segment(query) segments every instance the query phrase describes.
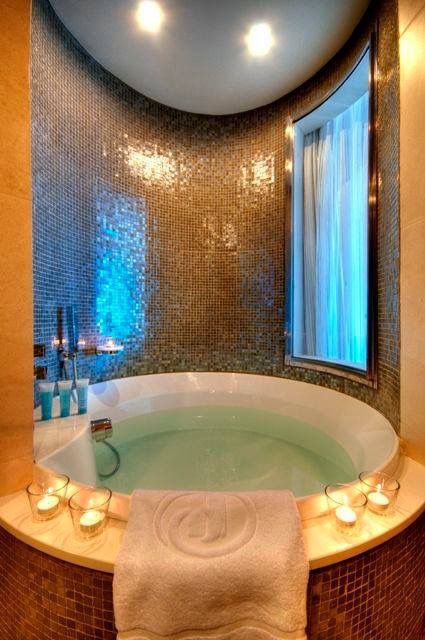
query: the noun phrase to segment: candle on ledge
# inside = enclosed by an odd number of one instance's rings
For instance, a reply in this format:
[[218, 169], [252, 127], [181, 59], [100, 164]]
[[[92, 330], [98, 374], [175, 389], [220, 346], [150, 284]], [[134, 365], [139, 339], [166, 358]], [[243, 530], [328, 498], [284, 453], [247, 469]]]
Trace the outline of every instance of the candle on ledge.
[[398, 481], [393, 477], [380, 471], [372, 472], [364, 472], [360, 473], [359, 477], [363, 489], [367, 496], [368, 501], [367, 506], [369, 510], [376, 514], [384, 516], [390, 515], [394, 512], [400, 485]]
[[374, 510], [380, 512], [387, 510], [390, 504], [390, 499], [382, 492], [382, 488], [380, 484], [378, 484], [376, 490], [369, 493], [367, 497], [368, 497], [368, 502], [370, 507]]
[[59, 497], [55, 495], [51, 495], [47, 494], [38, 501], [36, 505], [38, 514], [41, 517], [46, 519], [51, 517], [56, 514], [59, 508], [60, 501]]
[[98, 535], [102, 533], [107, 523], [107, 514], [112, 493], [107, 487], [83, 487], [72, 496], [69, 502], [69, 506], [73, 522], [75, 534], [79, 539], [87, 539]]
[[26, 491], [34, 521], [40, 521], [47, 520], [56, 516], [61, 512], [65, 504], [67, 487], [69, 482], [69, 478], [62, 474], [58, 474], [42, 471], [37, 474], [39, 477], [27, 486]]
[[336, 530], [345, 535], [354, 536], [358, 534], [361, 530], [361, 525], [367, 501], [366, 495], [355, 487], [353, 485], [337, 483], [332, 485], [325, 486], [325, 494], [327, 498], [329, 512]]
[[88, 510], [81, 515], [79, 524], [80, 524], [81, 533], [87, 536], [95, 535], [102, 526], [106, 514], [100, 511], [94, 510]]
[[120, 352], [124, 349], [123, 345], [117, 343], [113, 337], [107, 337], [102, 344], [97, 347], [97, 353], [102, 354], [115, 355]]
[[347, 506], [339, 506], [335, 511], [335, 515], [338, 521], [339, 525], [347, 528], [354, 527], [357, 521], [357, 516], [354, 510]]

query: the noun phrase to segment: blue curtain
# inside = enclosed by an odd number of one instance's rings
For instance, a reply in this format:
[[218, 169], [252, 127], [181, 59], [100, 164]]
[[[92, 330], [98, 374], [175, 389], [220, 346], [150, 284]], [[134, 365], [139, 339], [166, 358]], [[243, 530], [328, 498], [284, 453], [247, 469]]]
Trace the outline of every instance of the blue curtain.
[[303, 333], [303, 355], [319, 359], [339, 362], [361, 369], [366, 369], [367, 357], [368, 246], [368, 93], [365, 93], [359, 100], [335, 118], [304, 137], [303, 210], [303, 280], [302, 284], [304, 299], [303, 327], [297, 329]]

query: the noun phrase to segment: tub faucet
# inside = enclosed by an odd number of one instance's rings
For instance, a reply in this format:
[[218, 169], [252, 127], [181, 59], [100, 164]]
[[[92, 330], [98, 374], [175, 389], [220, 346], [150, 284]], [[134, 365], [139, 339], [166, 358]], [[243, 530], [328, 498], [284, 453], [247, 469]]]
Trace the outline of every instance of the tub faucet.
[[[59, 375], [60, 379], [72, 380], [72, 396], [75, 402], [77, 401], [75, 390], [78, 377], [77, 362], [77, 357], [79, 350], [79, 340], [78, 321], [76, 309], [73, 305], [66, 306], [66, 315], [68, 338], [68, 345], [65, 347], [66, 342], [63, 335], [64, 311], [62, 307], [58, 307], [57, 312], [58, 337], [56, 343], [59, 365]], [[71, 373], [68, 369], [68, 363], [71, 363]]]
[[96, 419], [90, 421], [90, 426], [92, 438], [97, 442], [102, 442], [108, 438], [112, 437], [113, 433], [112, 422], [111, 418], [105, 417], [104, 418]]

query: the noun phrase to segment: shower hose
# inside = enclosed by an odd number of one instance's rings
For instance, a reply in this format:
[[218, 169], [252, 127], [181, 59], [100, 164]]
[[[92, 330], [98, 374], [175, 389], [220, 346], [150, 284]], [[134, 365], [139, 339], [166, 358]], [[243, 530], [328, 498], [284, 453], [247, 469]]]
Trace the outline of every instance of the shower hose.
[[98, 471], [99, 478], [106, 479], [111, 477], [119, 470], [121, 462], [120, 455], [116, 448], [108, 442], [104, 440], [97, 444], [103, 444], [109, 448], [113, 453], [115, 458], [115, 465], [113, 469], [110, 473], [105, 474]]

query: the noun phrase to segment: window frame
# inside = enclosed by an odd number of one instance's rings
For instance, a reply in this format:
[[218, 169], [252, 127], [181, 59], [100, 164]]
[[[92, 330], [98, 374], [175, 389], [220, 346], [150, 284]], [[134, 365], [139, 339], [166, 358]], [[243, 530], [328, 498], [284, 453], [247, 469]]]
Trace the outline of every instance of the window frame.
[[[285, 182], [286, 202], [285, 241], [285, 324], [284, 330], [285, 340], [285, 366], [317, 371], [344, 377], [371, 387], [377, 387], [377, 259], [377, 122], [377, 80], [378, 76], [377, 57], [377, 30], [376, 24], [369, 34], [367, 43], [347, 74], [340, 83], [330, 91], [308, 110], [294, 118], [288, 117], [285, 124]], [[366, 371], [345, 364], [303, 356], [293, 355], [292, 329], [294, 313], [293, 304], [294, 290], [293, 245], [294, 209], [293, 202], [294, 124], [322, 106], [345, 82], [355, 70], [368, 50], [369, 52], [369, 141], [368, 157], [369, 161], [368, 172], [368, 289], [367, 354]]]

